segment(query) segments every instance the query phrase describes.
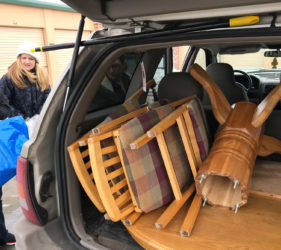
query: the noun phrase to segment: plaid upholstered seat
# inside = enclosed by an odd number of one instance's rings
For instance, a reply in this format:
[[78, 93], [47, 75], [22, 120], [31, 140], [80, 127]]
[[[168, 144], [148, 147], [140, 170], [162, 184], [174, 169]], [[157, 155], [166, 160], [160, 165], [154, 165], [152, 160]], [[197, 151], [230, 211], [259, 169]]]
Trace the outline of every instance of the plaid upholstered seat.
[[[121, 126], [119, 134], [123, 154], [123, 158], [126, 171], [130, 186], [135, 198], [139, 209], [147, 213], [164, 205], [174, 199], [173, 194], [166, 171], [165, 166], [156, 139], [152, 140], [137, 150], [132, 150], [129, 144], [145, 133], [165, 117], [173, 111], [173, 108], [167, 105], [151, 110], [133, 119], [126, 124]], [[164, 136], [167, 143], [168, 150], [173, 164], [179, 185], [182, 188], [193, 180], [191, 173], [179, 132], [178, 131], [175, 124], [164, 132]]]
[[198, 98], [193, 98], [188, 104], [188, 110], [190, 117], [192, 121], [193, 128], [199, 149], [201, 158], [202, 162], [203, 161], [205, 160], [208, 154], [210, 145], [210, 136], [207, 122], [206, 121], [205, 114], [200, 101]]
[[[118, 135], [122, 150], [119, 150], [119, 156], [121, 153], [123, 159], [122, 163], [129, 186], [133, 201], [138, 211], [149, 212], [165, 204], [170, 200], [174, 199], [161, 215], [155, 223], [156, 228], [165, 228], [167, 224], [171, 221], [183, 205], [195, 190], [195, 186], [193, 182], [199, 168], [209, 151], [209, 139], [208, 130], [203, 110], [199, 99], [193, 96], [187, 99], [186, 103], [174, 110], [168, 105], [152, 110], [133, 119], [120, 128]], [[181, 226], [180, 233], [183, 236], [189, 236], [193, 227], [202, 202], [201, 198], [197, 195], [195, 195]]]

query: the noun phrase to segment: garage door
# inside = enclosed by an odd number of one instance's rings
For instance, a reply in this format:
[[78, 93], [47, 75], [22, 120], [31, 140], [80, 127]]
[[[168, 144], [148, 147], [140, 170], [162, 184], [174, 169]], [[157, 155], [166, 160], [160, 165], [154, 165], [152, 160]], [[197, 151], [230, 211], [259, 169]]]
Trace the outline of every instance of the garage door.
[[[0, 27], [0, 38], [1, 36], [0, 43], [0, 77], [7, 72], [9, 66], [16, 60], [16, 56], [18, 47], [23, 40], [28, 40], [33, 42], [39, 45], [44, 45], [43, 38], [43, 29], [24, 28], [4, 27]], [[40, 53], [40, 66], [47, 67], [46, 58], [45, 53]]]
[[[57, 55], [58, 65], [58, 69], [57, 75], [58, 75], [63, 71], [66, 66], [71, 60], [73, 52], [73, 49], [64, 49], [56, 51]], [[55, 42], [56, 44], [61, 43], [71, 42], [75, 42], [77, 33], [77, 31], [65, 30], [56, 30], [55, 35]], [[82, 40], [86, 39], [90, 33], [89, 31], [84, 31], [83, 33]]]

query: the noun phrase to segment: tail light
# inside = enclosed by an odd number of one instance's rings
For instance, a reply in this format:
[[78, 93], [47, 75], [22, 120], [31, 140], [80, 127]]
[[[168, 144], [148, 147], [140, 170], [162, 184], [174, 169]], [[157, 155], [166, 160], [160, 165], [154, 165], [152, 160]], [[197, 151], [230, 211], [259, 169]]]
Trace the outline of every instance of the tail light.
[[17, 173], [16, 173], [18, 192], [19, 198], [19, 202], [22, 209], [23, 213], [28, 220], [33, 223], [40, 226], [44, 225], [47, 221], [48, 215], [47, 211], [38, 204], [35, 198], [34, 186], [33, 171], [33, 167], [28, 161], [28, 160], [20, 156], [17, 161]]

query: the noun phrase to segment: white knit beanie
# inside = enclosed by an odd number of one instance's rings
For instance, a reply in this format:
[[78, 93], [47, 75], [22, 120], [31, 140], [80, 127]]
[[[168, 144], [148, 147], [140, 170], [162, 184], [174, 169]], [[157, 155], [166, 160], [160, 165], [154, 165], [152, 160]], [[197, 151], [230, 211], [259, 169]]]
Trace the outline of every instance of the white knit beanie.
[[17, 59], [19, 55], [23, 54], [27, 54], [33, 56], [37, 63], [41, 62], [40, 61], [39, 54], [38, 52], [33, 52], [29, 51], [33, 48], [38, 47], [36, 44], [29, 41], [22, 41], [18, 49], [17, 54]]

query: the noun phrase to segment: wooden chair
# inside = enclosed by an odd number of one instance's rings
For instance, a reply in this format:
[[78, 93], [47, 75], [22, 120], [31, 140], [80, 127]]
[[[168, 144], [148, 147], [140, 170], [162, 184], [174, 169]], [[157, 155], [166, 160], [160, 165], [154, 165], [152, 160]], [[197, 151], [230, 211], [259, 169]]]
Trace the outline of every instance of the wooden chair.
[[[106, 134], [106, 131], [118, 128], [121, 124], [144, 112], [148, 111], [148, 107], [145, 107], [138, 110], [132, 112], [126, 115], [120, 117], [107, 123], [100, 125], [93, 129], [90, 133], [80, 138], [69, 146], [68, 150], [74, 169], [79, 180], [82, 186], [90, 199], [94, 204], [100, 212], [105, 212], [105, 210], [98, 193], [96, 187], [90, 161], [89, 155], [89, 151], [87, 143], [87, 139], [94, 135], [92, 131], [98, 131], [97, 135], [101, 131]], [[104, 151], [104, 155], [108, 157], [109, 154], [113, 154], [114, 150], [112, 151], [113, 142], [109, 140], [103, 142], [107, 147], [108, 149]]]
[[[100, 133], [93, 133], [94, 130], [86, 137], [81, 138], [68, 147], [68, 150], [76, 173], [81, 184], [91, 200], [101, 212], [105, 212], [103, 203], [108, 201], [106, 197], [114, 196], [111, 199], [112, 205], [109, 205], [107, 212], [109, 216], [113, 221], [117, 221], [124, 217], [124, 214], [130, 214], [127, 210], [123, 208], [123, 202], [128, 202], [130, 197], [123, 195], [120, 199], [119, 197], [126, 186], [120, 185], [114, 185], [124, 179], [124, 174], [120, 160], [115, 143], [113, 132], [125, 122], [142, 113], [146, 112], [150, 108], [146, 107], [139, 110], [135, 111], [109, 122], [96, 127]], [[100, 179], [106, 180], [105, 177], [109, 183], [104, 187], [100, 189], [98, 193], [96, 191], [96, 183], [100, 181]], [[170, 104], [173, 108], [185, 102], [189, 98], [185, 98]], [[83, 158], [89, 159], [89, 151], [91, 147], [92, 153], [91, 161], [84, 163]], [[113, 195], [111, 192], [110, 187], [114, 186], [114, 191], [117, 190]], [[128, 219], [127, 223], [132, 223], [132, 219]], [[100, 196], [102, 196], [105, 201], [101, 201]], [[131, 209], [128, 210], [132, 213]], [[86, 140], [87, 137], [90, 140]], [[101, 182], [101, 185], [105, 182]]]
[[[169, 147], [170, 139], [165, 137], [165, 132], [170, 128], [176, 124], [179, 131], [190, 166], [193, 175], [193, 179], [196, 177], [198, 169], [202, 162], [201, 156], [204, 160], [206, 158], [209, 145], [206, 145], [204, 153], [201, 146], [201, 154], [198, 146], [198, 142], [202, 144], [202, 138], [196, 138], [196, 136], [193, 128], [198, 126], [196, 122], [195, 114], [201, 113], [197, 118], [201, 124], [205, 124], [204, 117], [199, 109], [200, 105], [196, 99], [191, 99], [187, 104], [183, 105], [165, 118], [141, 137], [130, 144], [131, 148], [134, 149], [140, 148], [154, 138], [156, 138], [162, 155], [172, 188], [175, 199], [158, 219], [155, 223], [156, 228], [165, 228], [168, 223], [170, 222], [194, 191], [195, 189], [194, 184], [192, 184], [185, 190], [180, 187], [176, 173], [172, 158], [172, 153]], [[189, 236], [193, 227], [201, 205], [202, 201], [196, 194], [185, 218], [180, 230], [180, 234], [183, 236]], [[206, 133], [204, 137], [208, 137]]]
[[[137, 101], [144, 92], [141, 87], [139, 90], [135, 92], [132, 96], [127, 99], [125, 103], [118, 108], [115, 112], [111, 114], [100, 124], [81, 137], [73, 143], [68, 147], [69, 154], [75, 171], [78, 178], [82, 186], [90, 199], [94, 204], [100, 212], [105, 212], [105, 210], [98, 193], [96, 187], [89, 157], [89, 152], [87, 142], [88, 138], [94, 135], [105, 133], [108, 131], [118, 128], [123, 123], [142, 113], [147, 111], [148, 107], [141, 108]], [[151, 88], [156, 82], [152, 79], [147, 84], [147, 89]], [[108, 141], [103, 144], [112, 145], [112, 142]], [[106, 154], [112, 153], [111, 151]]]
[[[140, 216], [143, 210], [139, 206], [131, 186], [127, 171], [124, 172], [125, 167], [124, 158], [122, 151], [122, 138], [120, 141], [120, 129], [95, 136], [89, 138], [88, 143], [92, 169], [99, 194], [106, 211], [108, 215], [114, 222], [123, 219], [128, 224], [133, 224], [136, 219]], [[188, 156], [194, 178], [201, 161], [198, 147], [192, 127], [192, 122], [189, 115], [188, 106], [184, 105], [166, 117], [139, 139], [131, 143], [131, 147], [135, 150], [152, 140], [155, 137], [162, 138], [161, 134], [174, 124], [178, 124], [180, 134], [183, 139], [184, 147]], [[173, 167], [169, 161], [169, 155], [166, 150], [162, 148], [166, 145], [165, 141], [159, 138], [159, 143], [162, 155], [176, 199], [175, 201], [171, 203], [165, 211], [157, 221], [155, 225], [159, 228], [164, 228], [195, 190], [194, 184], [190, 185], [182, 194], [178, 184], [176, 175], [173, 170]], [[181, 231], [181, 235], [189, 235], [200, 207], [201, 203], [201, 199], [195, 196], [186, 219], [187, 222], [183, 224]], [[102, 141], [108, 139], [113, 138], [116, 147], [102, 147]], [[171, 106], [177, 106], [194, 98], [188, 98], [172, 104]], [[103, 153], [114, 152], [111, 158], [104, 160]], [[110, 167], [110, 171], [106, 170]]]

